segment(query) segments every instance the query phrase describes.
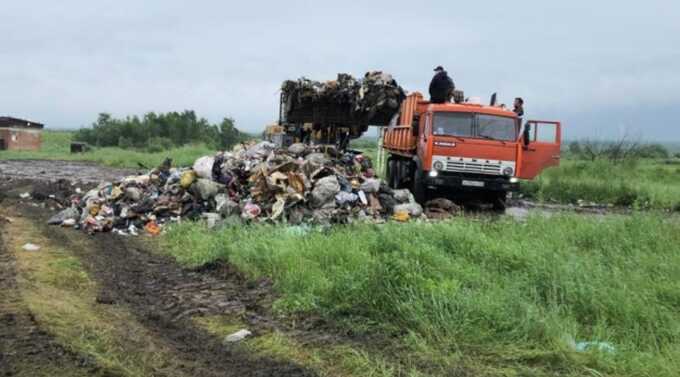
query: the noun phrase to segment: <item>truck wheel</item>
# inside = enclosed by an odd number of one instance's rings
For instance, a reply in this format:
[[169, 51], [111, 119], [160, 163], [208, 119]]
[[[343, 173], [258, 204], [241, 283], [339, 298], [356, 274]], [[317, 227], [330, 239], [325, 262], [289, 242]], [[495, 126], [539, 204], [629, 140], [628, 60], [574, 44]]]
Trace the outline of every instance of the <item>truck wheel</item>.
[[414, 166], [413, 180], [412, 181], [411, 190], [413, 194], [416, 201], [420, 204], [424, 205], [427, 200], [427, 196], [428, 192], [427, 187], [425, 187], [424, 179], [423, 175], [423, 171], [416, 166]]
[[498, 211], [505, 211], [506, 207], [506, 204], [507, 192], [503, 191], [501, 192], [495, 193], [491, 195], [493, 210]]
[[398, 171], [398, 162], [394, 160], [388, 160], [387, 165], [387, 180], [389, 187], [393, 189], [397, 189], [398, 187], [399, 180]]

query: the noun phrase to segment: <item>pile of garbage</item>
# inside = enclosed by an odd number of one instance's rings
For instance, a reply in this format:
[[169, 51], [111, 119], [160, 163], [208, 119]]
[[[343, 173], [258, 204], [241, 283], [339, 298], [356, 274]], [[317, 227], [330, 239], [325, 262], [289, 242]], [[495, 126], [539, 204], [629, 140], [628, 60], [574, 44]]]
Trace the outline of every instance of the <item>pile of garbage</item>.
[[49, 219], [49, 224], [75, 227], [91, 233], [113, 231], [122, 235], [135, 235], [141, 232], [159, 234], [163, 225], [183, 219], [204, 220], [212, 227], [222, 223], [263, 222], [283, 222], [291, 225], [349, 223], [356, 221], [369, 221], [380, 222], [390, 219], [404, 221], [422, 216], [423, 210], [408, 190], [393, 190], [375, 175], [370, 159], [358, 152], [336, 153], [332, 156], [307, 145], [294, 144], [286, 149], [276, 148], [274, 144], [265, 141], [254, 144], [237, 146], [232, 151], [199, 158], [191, 168], [178, 168], [168, 159], [160, 166], [142, 175], [128, 177], [116, 182], [104, 182], [88, 192], [72, 194], [69, 206]]
[[336, 80], [324, 82], [313, 81], [303, 77], [295, 81], [289, 80], [282, 83], [282, 103], [287, 120], [295, 122], [317, 122], [321, 123], [332, 122], [349, 122], [358, 124], [387, 125], [399, 108], [405, 97], [405, 92], [397, 83], [390, 74], [379, 71], [366, 72], [363, 79], [357, 79], [348, 74], [339, 73]]

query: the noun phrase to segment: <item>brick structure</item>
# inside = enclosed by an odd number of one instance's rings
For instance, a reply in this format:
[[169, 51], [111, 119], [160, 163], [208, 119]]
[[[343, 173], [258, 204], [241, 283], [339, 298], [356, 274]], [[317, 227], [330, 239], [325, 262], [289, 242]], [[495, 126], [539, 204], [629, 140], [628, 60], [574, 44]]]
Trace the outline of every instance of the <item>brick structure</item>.
[[10, 117], [0, 117], [0, 150], [40, 150], [42, 138], [41, 133], [45, 125], [38, 123]]

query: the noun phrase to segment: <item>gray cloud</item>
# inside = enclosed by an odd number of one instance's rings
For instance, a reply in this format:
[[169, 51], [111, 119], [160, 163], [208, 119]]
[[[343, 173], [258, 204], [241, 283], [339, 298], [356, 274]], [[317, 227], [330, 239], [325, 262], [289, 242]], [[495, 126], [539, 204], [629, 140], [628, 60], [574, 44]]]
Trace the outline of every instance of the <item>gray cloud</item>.
[[119, 116], [154, 111], [192, 109], [214, 121], [230, 115], [246, 130], [257, 131], [276, 117], [278, 88], [282, 80], [302, 76], [328, 80], [339, 72], [362, 73], [376, 68], [390, 72], [409, 90], [425, 91], [435, 65], [443, 64], [466, 94], [486, 98], [496, 90], [505, 102], [517, 95], [525, 97], [530, 117], [564, 120], [566, 137], [615, 136], [623, 127], [650, 139], [680, 139], [677, 128], [680, 102], [680, 73], [676, 62], [680, 60], [680, 24], [676, 22], [680, 4], [672, 1], [653, 0], [637, 5], [626, 5], [619, 1], [578, 2], [492, 1], [462, 4], [452, 1], [413, 2], [399, 1], [348, 2], [304, 1], [234, 3], [205, 1], [194, 5], [179, 1], [15, 2], [0, 5], [5, 20], [0, 26], [0, 112], [32, 118], [59, 128], [74, 128], [92, 123], [98, 112], [107, 111]]

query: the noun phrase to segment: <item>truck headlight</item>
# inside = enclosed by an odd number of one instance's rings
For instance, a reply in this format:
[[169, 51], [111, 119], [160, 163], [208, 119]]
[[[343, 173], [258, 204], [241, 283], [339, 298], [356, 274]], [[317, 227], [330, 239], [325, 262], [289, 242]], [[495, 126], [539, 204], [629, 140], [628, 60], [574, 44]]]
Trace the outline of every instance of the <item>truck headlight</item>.
[[435, 161], [433, 164], [433, 168], [436, 170], [443, 170], [444, 166], [442, 162], [440, 161]]
[[510, 183], [515, 183], [519, 182], [519, 179], [515, 177], [510, 178]]
[[509, 167], [505, 167], [502, 171], [502, 174], [508, 176], [512, 176], [514, 172], [514, 170], [513, 168], [508, 166]]
[[432, 170], [427, 174], [431, 177], [433, 177], [433, 178], [438, 176], [438, 172], [436, 170]]

